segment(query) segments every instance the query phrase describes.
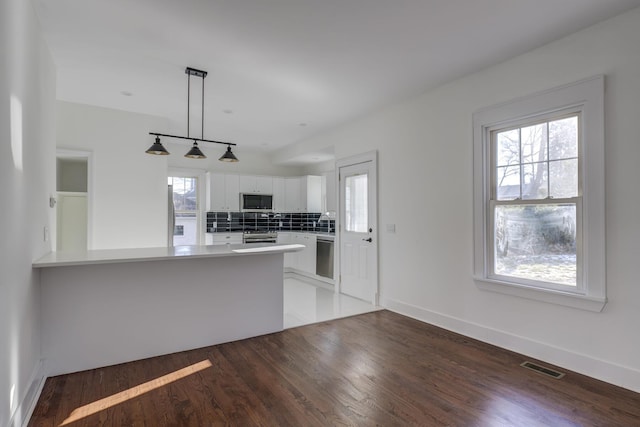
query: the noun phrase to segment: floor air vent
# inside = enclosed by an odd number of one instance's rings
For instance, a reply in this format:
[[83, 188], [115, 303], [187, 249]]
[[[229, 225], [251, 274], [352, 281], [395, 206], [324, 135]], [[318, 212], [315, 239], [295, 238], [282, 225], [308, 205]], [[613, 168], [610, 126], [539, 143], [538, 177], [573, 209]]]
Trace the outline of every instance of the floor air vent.
[[524, 361], [520, 366], [524, 367], [556, 379], [559, 379], [565, 376], [565, 374], [543, 366], [537, 364], [529, 361]]

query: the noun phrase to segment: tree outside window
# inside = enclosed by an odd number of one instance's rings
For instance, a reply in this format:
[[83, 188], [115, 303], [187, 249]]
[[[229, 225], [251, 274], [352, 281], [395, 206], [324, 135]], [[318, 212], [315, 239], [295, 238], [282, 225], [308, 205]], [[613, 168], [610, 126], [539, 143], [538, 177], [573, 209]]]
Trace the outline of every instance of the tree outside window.
[[569, 286], [577, 286], [578, 258], [576, 233], [577, 207], [580, 202], [578, 164], [579, 141], [578, 136], [579, 114], [566, 116], [513, 128], [492, 131], [494, 151], [494, 184], [492, 190], [492, 202], [494, 223], [493, 246], [493, 274]]
[[198, 244], [198, 217], [199, 213], [198, 196], [198, 179], [195, 177], [168, 177], [168, 184], [172, 187], [173, 203], [175, 215], [175, 221], [173, 237], [173, 246], [190, 245], [194, 245]]

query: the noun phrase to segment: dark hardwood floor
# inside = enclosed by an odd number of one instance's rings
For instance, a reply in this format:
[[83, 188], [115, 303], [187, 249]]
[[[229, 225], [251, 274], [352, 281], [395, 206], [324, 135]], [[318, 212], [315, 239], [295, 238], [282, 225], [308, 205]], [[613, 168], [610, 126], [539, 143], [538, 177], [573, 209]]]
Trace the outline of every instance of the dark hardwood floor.
[[640, 394], [558, 368], [567, 375], [558, 380], [518, 366], [527, 358], [388, 311], [371, 313], [287, 330], [280, 333], [83, 372], [48, 379], [29, 426], [200, 426], [221, 425], [244, 426], [327, 426], [331, 425], [384, 426], [640, 426]]

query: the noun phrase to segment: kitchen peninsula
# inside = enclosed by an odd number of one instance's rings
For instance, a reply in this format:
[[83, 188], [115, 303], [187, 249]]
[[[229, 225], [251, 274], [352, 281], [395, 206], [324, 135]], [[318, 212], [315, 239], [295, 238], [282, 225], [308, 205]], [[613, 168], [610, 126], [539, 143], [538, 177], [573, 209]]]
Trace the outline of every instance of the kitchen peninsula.
[[96, 250], [75, 253], [53, 252], [34, 262], [33, 267], [40, 270], [42, 291], [43, 354], [48, 375], [56, 375], [100, 367], [277, 332], [283, 329], [283, 253], [303, 250], [303, 245], [250, 245], [190, 246], [163, 248]]

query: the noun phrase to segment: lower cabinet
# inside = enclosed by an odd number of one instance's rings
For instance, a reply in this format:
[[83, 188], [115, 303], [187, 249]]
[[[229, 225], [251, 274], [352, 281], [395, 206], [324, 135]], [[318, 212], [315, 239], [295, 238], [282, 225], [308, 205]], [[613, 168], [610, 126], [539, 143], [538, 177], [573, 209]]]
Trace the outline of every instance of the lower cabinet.
[[213, 245], [236, 244], [243, 244], [243, 233], [233, 233], [207, 233], [205, 239], [207, 245]]
[[[288, 269], [295, 268], [292, 266], [297, 265], [298, 252], [289, 252], [284, 254], [284, 268]], [[280, 232], [277, 236], [277, 244], [291, 244], [292, 242], [291, 233], [284, 233]]]
[[278, 233], [278, 243], [287, 244], [300, 244], [306, 246], [302, 251], [290, 253], [285, 253], [284, 258], [284, 267], [290, 269], [316, 276], [316, 235], [305, 233], [282, 233]]
[[299, 252], [297, 269], [310, 274], [315, 275], [316, 271], [316, 236], [308, 234], [302, 233], [297, 235], [296, 239], [296, 243], [305, 245], [305, 249], [303, 251]]

